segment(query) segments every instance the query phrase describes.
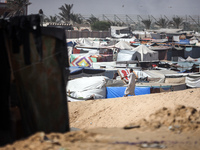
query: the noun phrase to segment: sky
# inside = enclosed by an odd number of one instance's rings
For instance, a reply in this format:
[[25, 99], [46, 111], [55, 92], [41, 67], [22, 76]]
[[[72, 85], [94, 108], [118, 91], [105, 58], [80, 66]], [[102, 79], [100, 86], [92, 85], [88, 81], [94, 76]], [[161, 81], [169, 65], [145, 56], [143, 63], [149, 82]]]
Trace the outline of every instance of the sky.
[[37, 14], [40, 8], [41, 9], [42, 9], [45, 15], [48, 16], [57, 14], [61, 11], [58, 8], [65, 4], [73, 4], [72, 12], [76, 14], [87, 15], [92, 15], [113, 14], [120, 15], [118, 14], [131, 15], [129, 14], [138, 15], [192, 15], [200, 15], [200, 0], [30, 0], [31, 4], [28, 9], [28, 14]]

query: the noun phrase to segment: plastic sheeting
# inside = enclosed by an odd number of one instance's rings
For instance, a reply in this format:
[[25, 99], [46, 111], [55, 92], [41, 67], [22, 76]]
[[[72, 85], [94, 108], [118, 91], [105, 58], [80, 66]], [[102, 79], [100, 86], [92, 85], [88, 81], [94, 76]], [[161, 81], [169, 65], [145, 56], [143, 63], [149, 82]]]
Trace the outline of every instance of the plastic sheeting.
[[[122, 97], [124, 96], [124, 92], [126, 88], [127, 87], [107, 87], [107, 98], [113, 98]], [[150, 94], [150, 87], [135, 87], [135, 95], [141, 95]]]
[[94, 99], [105, 98], [106, 98], [106, 87], [105, 89], [106, 80], [110, 79], [104, 76], [95, 76], [93, 77], [85, 77], [72, 80], [69, 81], [67, 86], [66, 89], [67, 92], [70, 91], [70, 96], [74, 97], [75, 98], [90, 99], [88, 98], [94, 97]]

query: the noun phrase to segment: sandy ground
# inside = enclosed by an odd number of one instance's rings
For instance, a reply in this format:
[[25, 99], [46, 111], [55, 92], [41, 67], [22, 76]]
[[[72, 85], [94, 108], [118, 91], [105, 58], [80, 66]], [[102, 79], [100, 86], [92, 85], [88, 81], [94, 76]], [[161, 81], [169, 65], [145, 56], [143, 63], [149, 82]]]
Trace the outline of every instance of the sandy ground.
[[200, 149], [200, 88], [194, 89], [186, 89], [188, 90], [170, 92], [146, 95], [121, 98], [109, 99], [94, 100], [79, 102], [68, 102], [70, 122], [71, 127], [80, 129], [80, 130], [68, 132], [63, 134], [57, 133], [46, 134], [41, 132], [35, 134], [26, 139], [19, 140], [12, 144], [7, 145], [1, 148], [0, 149], [32, 149], [40, 149], [73, 150], [118, 150], [138, 150], [147, 149], [186, 150], [190, 149], [195, 150]]

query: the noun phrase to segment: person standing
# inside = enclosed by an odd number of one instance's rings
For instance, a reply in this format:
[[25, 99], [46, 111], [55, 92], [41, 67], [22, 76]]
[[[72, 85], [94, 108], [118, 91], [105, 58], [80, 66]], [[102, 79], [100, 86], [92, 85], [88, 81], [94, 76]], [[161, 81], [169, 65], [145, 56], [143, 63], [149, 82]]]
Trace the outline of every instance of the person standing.
[[128, 76], [122, 77], [122, 79], [126, 77], [130, 78], [129, 79], [129, 82], [127, 87], [124, 93], [125, 94], [124, 97], [127, 97], [129, 95], [134, 95], [135, 97], [135, 81], [137, 78], [137, 76], [134, 72], [133, 74], [133, 70], [131, 67], [130, 72], [130, 74], [126, 75]]

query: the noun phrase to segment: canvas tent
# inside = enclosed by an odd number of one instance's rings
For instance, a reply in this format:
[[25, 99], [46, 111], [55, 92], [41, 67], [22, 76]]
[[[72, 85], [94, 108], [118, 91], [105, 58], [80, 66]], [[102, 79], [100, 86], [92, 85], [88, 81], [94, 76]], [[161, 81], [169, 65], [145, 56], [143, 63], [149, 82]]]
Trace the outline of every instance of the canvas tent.
[[144, 45], [141, 45], [137, 47], [130, 51], [135, 51], [139, 53], [140, 53], [141, 57], [139, 58], [142, 58], [138, 61], [157, 61], [158, 59], [158, 52], [152, 51], [154, 50], [151, 50]]

